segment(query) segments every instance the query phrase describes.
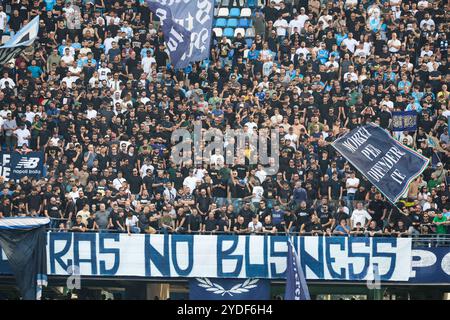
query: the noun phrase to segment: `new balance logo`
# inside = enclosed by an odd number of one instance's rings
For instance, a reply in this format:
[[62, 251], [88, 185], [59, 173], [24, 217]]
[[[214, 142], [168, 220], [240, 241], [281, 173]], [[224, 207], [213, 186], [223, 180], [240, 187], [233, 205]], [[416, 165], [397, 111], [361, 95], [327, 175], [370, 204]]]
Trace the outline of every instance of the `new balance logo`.
[[30, 158], [22, 157], [17, 164], [16, 167], [18, 169], [22, 168], [27, 169], [33, 169], [37, 167], [39, 163], [40, 158], [32, 157]]

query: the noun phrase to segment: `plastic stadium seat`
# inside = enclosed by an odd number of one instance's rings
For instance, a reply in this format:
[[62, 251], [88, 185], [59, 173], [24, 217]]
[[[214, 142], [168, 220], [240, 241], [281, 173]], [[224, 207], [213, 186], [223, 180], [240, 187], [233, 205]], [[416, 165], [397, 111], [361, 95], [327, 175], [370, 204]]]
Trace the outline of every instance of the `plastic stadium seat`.
[[228, 38], [233, 38], [234, 34], [234, 30], [231, 28], [225, 28], [223, 32], [223, 36], [227, 37]]
[[235, 37], [237, 37], [237, 34], [240, 33], [243, 38], [245, 35], [245, 29], [243, 28], [236, 28], [234, 34]]
[[218, 12], [218, 15], [216, 16], [221, 17], [228, 17], [229, 15], [229, 9], [227, 8], [220, 8]]
[[242, 18], [246, 18], [251, 17], [251, 9], [249, 8], [243, 8], [241, 11], [240, 17], [241, 16]]
[[250, 25], [250, 20], [248, 19], [243, 18], [239, 19], [239, 21], [238, 26], [242, 28], [248, 28]]
[[247, 2], [248, 7], [251, 7], [252, 8], [256, 6], [257, 0], [248, 0], [248, 4]]
[[218, 0], [221, 2], [221, 6], [226, 7], [230, 6], [229, 5], [229, 1], [231, 0], [220, 0], [222, 1]]
[[253, 39], [249, 39], [247, 38], [245, 39], [247, 47], [250, 48], [251, 48], [253, 41]]
[[225, 18], [219, 18], [216, 20], [215, 27], [222, 27], [220, 28], [226, 27], [227, 21]]
[[239, 17], [240, 15], [240, 9], [238, 8], [232, 8], [230, 11], [230, 17]]
[[254, 27], [251, 27], [246, 29], [246, 33], [245, 37], [248, 38], [254, 38], [255, 36], [255, 32], [253, 28]]
[[238, 20], [234, 18], [230, 18], [232, 19], [228, 19], [227, 23], [227, 27], [236, 28], [238, 25]]
[[223, 33], [223, 32], [222, 28], [214, 28], [213, 30], [215, 33], [216, 37], [222, 37]]

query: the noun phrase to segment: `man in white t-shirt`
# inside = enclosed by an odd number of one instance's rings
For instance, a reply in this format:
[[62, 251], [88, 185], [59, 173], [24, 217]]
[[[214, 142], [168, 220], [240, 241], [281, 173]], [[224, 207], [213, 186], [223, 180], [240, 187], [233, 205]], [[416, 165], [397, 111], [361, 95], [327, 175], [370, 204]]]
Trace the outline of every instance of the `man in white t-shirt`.
[[287, 30], [289, 27], [288, 22], [280, 15], [276, 21], [274, 22], [273, 27], [276, 28], [277, 36], [277, 37], [282, 38], [286, 37], [287, 31]]
[[371, 217], [369, 213], [363, 208], [363, 204], [362, 202], [358, 202], [357, 204], [357, 208], [353, 210], [350, 220], [352, 229], [359, 221], [359, 224], [360, 222], [362, 227], [367, 228], [372, 218]]
[[124, 179], [122, 171], [118, 171], [117, 176], [113, 181], [113, 185], [116, 190], [120, 190], [120, 189], [126, 181], [125, 177]]
[[309, 16], [305, 14], [305, 8], [303, 7], [300, 8], [300, 13], [297, 19], [300, 23], [299, 24], [299, 32], [303, 29], [306, 21], [309, 20]]
[[420, 29], [424, 31], [430, 31], [433, 25], [434, 27], [435, 25], [435, 23], [433, 19], [432, 20], [429, 13], [425, 13], [424, 18], [420, 23]]
[[0, 6], [0, 43], [2, 42], [1, 40], [4, 32], [6, 28], [7, 22], [7, 16], [3, 9], [3, 6]]
[[295, 14], [294, 20], [293, 18], [289, 23], [289, 33], [291, 36], [294, 32], [294, 28], [297, 28], [297, 30], [299, 33], [304, 24], [298, 17], [299, 17], [298, 14]]
[[355, 197], [355, 194], [359, 187], [360, 181], [356, 176], [354, 171], [353, 170], [350, 174], [350, 178], [349, 176], [346, 180], [347, 196], [348, 203], [348, 207], [353, 208], [352, 203]]
[[4, 72], [3, 74], [3, 78], [1, 79], [0, 80], [0, 89], [5, 89], [7, 86], [12, 89], [15, 87], [15, 83], [12, 78], [9, 77], [8, 72]]
[[255, 174], [255, 176], [259, 179], [261, 184], [264, 182], [267, 176], [267, 172], [265, 171], [263, 166], [260, 164], [258, 164], [257, 169], [258, 169]]
[[308, 48], [307, 49], [306, 44], [303, 40], [300, 44], [300, 47], [296, 50], [296, 54], [300, 56], [300, 54], [303, 54], [303, 56], [306, 60], [306, 57], [310, 52]]
[[392, 33], [392, 37], [388, 42], [387, 44], [389, 49], [389, 52], [393, 53], [397, 53], [400, 49], [401, 48], [401, 44], [400, 40], [397, 39], [397, 35], [394, 31], [394, 33]]
[[102, 62], [102, 66], [98, 69], [99, 79], [100, 81], [107, 80], [108, 78], [108, 73], [111, 73], [111, 69], [107, 67], [107, 63], [106, 62]]
[[146, 54], [145, 55], [142, 59], [141, 64], [143, 69], [145, 73], [150, 74], [151, 72], [151, 68], [152, 64], [156, 64], [156, 61], [152, 54], [150, 50], [147, 50]]
[[25, 123], [22, 122], [20, 125], [21, 126], [17, 129], [16, 129], [15, 133], [17, 137], [17, 144], [20, 148], [25, 142], [29, 147], [29, 139], [31, 138], [31, 134], [29, 130], [26, 127]]
[[248, 127], [248, 130], [249, 134], [253, 134], [253, 132], [256, 127], [257, 130], [258, 126], [257, 124], [254, 120], [254, 116], [252, 115], [249, 116], [249, 121], [244, 125]]
[[97, 114], [97, 111], [93, 109], [93, 105], [91, 104], [90, 103], [87, 107], [87, 109], [86, 113], [87, 119], [92, 120], [90, 119], [96, 118]]
[[350, 52], [353, 53], [355, 52], [356, 46], [359, 42], [355, 39], [353, 37], [353, 33], [350, 32], [348, 35], [348, 38], [345, 39], [341, 42], [346, 45]]
[[348, 68], [348, 73], [347, 71], [344, 75], [344, 79], [348, 79], [349, 75], [351, 80], [351, 81], [355, 81], [355, 83], [358, 79], [358, 75], [354, 72], [355, 70], [354, 71], [354, 66], [350, 65]]
[[252, 191], [252, 202], [254, 203], [258, 203], [263, 199], [264, 189], [258, 182], [253, 188]]
[[198, 180], [196, 176], [194, 176], [194, 171], [195, 170], [191, 169], [189, 171], [189, 176], [185, 178], [183, 182], [183, 186], [185, 186], [189, 187], [189, 191], [191, 195], [192, 194], [196, 186]]
[[69, 46], [64, 49], [64, 54], [61, 59], [61, 61], [62, 61], [68, 65], [72, 65], [72, 64], [74, 61], [74, 56], [71, 54]]
[[126, 226], [128, 235], [131, 235], [131, 233], [140, 233], [140, 229], [141, 228], [137, 227], [138, 218], [135, 215], [131, 214], [129, 214], [126, 218], [125, 224]]
[[380, 106], [386, 106], [390, 112], [391, 111], [394, 109], [394, 104], [390, 99], [389, 95], [385, 95], [380, 103]]

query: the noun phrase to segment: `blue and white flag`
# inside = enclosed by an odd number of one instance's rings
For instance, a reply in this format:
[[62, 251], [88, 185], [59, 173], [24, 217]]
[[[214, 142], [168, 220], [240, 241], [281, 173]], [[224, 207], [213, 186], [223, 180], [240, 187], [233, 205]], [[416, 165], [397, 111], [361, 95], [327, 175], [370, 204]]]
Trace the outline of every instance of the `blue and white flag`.
[[416, 131], [417, 129], [417, 113], [414, 109], [410, 111], [396, 111], [392, 112], [392, 130], [395, 131]]
[[10, 60], [14, 58], [23, 50], [27, 47], [33, 44], [33, 43], [37, 37], [39, 30], [39, 16], [36, 17], [15, 34], [12, 38], [8, 40], [5, 44], [0, 47], [0, 65], [6, 64]]
[[42, 287], [47, 285], [47, 267], [46, 244], [46, 235], [45, 226], [51, 221], [47, 218], [35, 218], [26, 217], [22, 218], [6, 218], [0, 219], [0, 253], [4, 252], [8, 260], [8, 263], [15, 276], [16, 281], [22, 296], [23, 300], [40, 300], [42, 293]]
[[270, 281], [265, 279], [258, 279], [254, 278], [244, 279], [195, 278], [190, 280], [189, 300], [270, 300]]
[[[187, 67], [191, 62], [200, 61], [209, 57], [210, 53], [210, 46], [212, 30], [214, 4], [214, 0], [157, 0], [146, 0], [151, 11], [155, 12], [154, 8], [160, 8], [161, 12], [158, 16], [160, 17], [166, 43], [169, 44], [167, 36], [170, 34], [170, 27], [167, 34], [164, 30], [164, 16], [167, 21], [170, 14], [172, 23], [180, 26], [185, 30], [190, 33], [187, 43], [179, 37], [181, 31], [176, 29], [178, 35], [172, 34], [170, 38], [173, 44], [178, 44], [178, 48], [186, 46], [186, 50], [176, 49], [183, 54], [179, 60], [172, 60], [172, 63], [176, 69]], [[166, 12], [169, 14], [164, 14]]]
[[293, 243], [289, 238], [288, 243], [287, 265], [286, 274], [286, 279], [285, 300], [310, 300], [310, 296], [304, 273], [300, 262], [300, 258], [295, 249]]
[[393, 203], [397, 202], [400, 197], [404, 194], [412, 180], [422, 173], [429, 163], [429, 159], [403, 145], [399, 142], [391, 137], [390, 133], [376, 125], [372, 123], [356, 128], [349, 133], [335, 140], [332, 145], [341, 154], [390, 200]]

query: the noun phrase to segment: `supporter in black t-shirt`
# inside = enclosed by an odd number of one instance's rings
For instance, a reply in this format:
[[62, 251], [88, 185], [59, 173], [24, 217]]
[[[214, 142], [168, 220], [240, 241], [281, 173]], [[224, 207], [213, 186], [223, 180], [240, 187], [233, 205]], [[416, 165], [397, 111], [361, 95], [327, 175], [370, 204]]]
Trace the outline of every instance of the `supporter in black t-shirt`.
[[262, 224], [262, 232], [265, 234], [269, 234], [269, 235], [278, 233], [277, 232], [277, 228], [273, 223], [270, 215], [267, 215], [264, 219], [264, 220]]
[[233, 230], [235, 234], [243, 234], [248, 233], [248, 223], [245, 223], [245, 221], [243, 216], [239, 215], [236, 222], [233, 226]]
[[85, 232], [86, 230], [86, 226], [82, 221], [82, 220], [81, 216], [77, 216], [76, 221], [72, 226], [71, 229], [72, 232]]
[[296, 217], [291, 210], [285, 212], [282, 223], [284, 226], [284, 232], [289, 233], [294, 232], [296, 229], [295, 224], [296, 226]]
[[382, 226], [383, 225], [383, 221], [386, 216], [386, 212], [387, 210], [385, 204], [385, 203], [382, 199], [381, 193], [376, 193], [375, 198], [376, 199], [369, 202], [368, 211], [371, 216], [373, 221], [377, 221], [376, 222], [378, 226]]
[[311, 220], [306, 222], [301, 226], [300, 233], [305, 233], [308, 235], [322, 235], [324, 231], [324, 230], [317, 215], [315, 213], [311, 215]]
[[203, 232], [209, 233], [217, 231], [217, 221], [215, 218], [214, 213], [212, 213], [210, 212], [205, 220], [203, 224]]
[[382, 235], [382, 231], [375, 220], [371, 220], [371, 221], [365, 231], [365, 234], [370, 237], [375, 237], [380, 236]]
[[197, 210], [196, 209], [192, 209], [188, 221], [188, 231], [189, 233], [193, 232], [197, 232], [201, 231], [202, 225], [202, 217], [199, 215]]
[[217, 222], [217, 231], [219, 232], [226, 233], [230, 231], [230, 223], [228, 218], [225, 212], [222, 212]]
[[350, 232], [351, 235], [354, 236], [363, 236], [365, 232], [365, 228], [363, 227], [362, 226], [360, 222], [357, 222], [355, 226]]

